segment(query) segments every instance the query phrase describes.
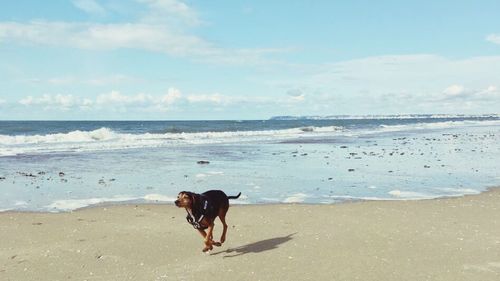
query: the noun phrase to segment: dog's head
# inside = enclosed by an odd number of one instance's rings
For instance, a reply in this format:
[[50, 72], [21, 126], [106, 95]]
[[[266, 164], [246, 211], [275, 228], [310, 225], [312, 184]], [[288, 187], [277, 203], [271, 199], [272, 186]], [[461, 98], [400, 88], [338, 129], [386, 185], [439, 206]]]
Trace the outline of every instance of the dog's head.
[[180, 208], [192, 208], [193, 204], [195, 200], [195, 194], [191, 192], [183, 191], [179, 193], [177, 197], [177, 200], [174, 201], [175, 205]]

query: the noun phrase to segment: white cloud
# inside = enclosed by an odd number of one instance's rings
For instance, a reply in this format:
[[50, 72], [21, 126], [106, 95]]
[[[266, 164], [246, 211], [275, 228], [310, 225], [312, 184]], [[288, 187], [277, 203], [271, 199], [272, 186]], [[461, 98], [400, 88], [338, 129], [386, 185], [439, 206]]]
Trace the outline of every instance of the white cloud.
[[492, 85], [484, 87], [474, 88], [468, 88], [462, 85], [454, 84], [447, 87], [440, 92], [434, 92], [422, 97], [411, 96], [407, 94], [405, 95], [400, 94], [394, 95], [406, 101], [411, 101], [413, 103], [419, 103], [434, 104], [460, 107], [461, 103], [469, 102], [469, 105], [476, 104], [478, 105], [486, 103], [500, 103], [500, 92], [497, 87]]
[[489, 34], [486, 38], [486, 40], [492, 43], [499, 44], [500, 46], [500, 34]]
[[304, 95], [304, 90], [302, 89], [297, 88], [293, 89], [290, 89], [285, 93], [290, 96], [295, 97], [299, 96]]
[[212, 94], [191, 94], [186, 97], [186, 101], [192, 104], [210, 104], [220, 106], [226, 106], [238, 104], [250, 106], [251, 105], [256, 105], [280, 103], [282, 99], [262, 96], [247, 96], [225, 95], [218, 93]]
[[47, 80], [47, 83], [53, 85], [64, 85], [71, 84], [75, 82], [75, 79], [71, 77], [55, 77]]
[[142, 93], [135, 95], [124, 95], [117, 91], [113, 91], [106, 94], [101, 94], [94, 99], [78, 97], [71, 95], [63, 95], [59, 94], [55, 95], [45, 94], [38, 97], [30, 96], [25, 97], [19, 100], [18, 103], [27, 107], [41, 108], [45, 110], [59, 110], [66, 111], [72, 109], [93, 110], [91, 109], [105, 110], [118, 108], [126, 111], [126, 108], [131, 107], [145, 107], [153, 105], [159, 101], [152, 96]]
[[[59, 110], [66, 111], [70, 109], [78, 109], [86, 111], [93, 110], [97, 112], [143, 112], [150, 113], [172, 111], [170, 110], [182, 111], [197, 110], [201, 109], [209, 111], [212, 110], [219, 110], [235, 105], [240, 106], [258, 106], [285, 103], [289, 99], [276, 99], [259, 96], [254, 97], [232, 96], [223, 95], [218, 93], [212, 94], [193, 94], [184, 96], [179, 89], [170, 87], [165, 95], [154, 95], [142, 93], [131, 95], [122, 94], [120, 91], [113, 91], [99, 95], [93, 99], [68, 95], [51, 95], [45, 94], [37, 97], [31, 96], [24, 97], [17, 102], [20, 104], [34, 109], [53, 110]], [[207, 107], [206, 104], [215, 106], [217, 107]]]
[[[451, 59], [441, 56], [425, 54], [379, 56], [311, 66], [301, 71], [287, 71], [284, 79], [271, 81], [269, 85], [275, 88], [280, 88], [283, 92], [292, 97], [304, 94], [305, 100], [295, 106], [302, 106], [301, 112], [307, 113], [316, 110], [325, 114], [362, 114], [368, 112], [376, 114], [395, 113], [422, 113], [452, 111], [456, 113], [481, 112], [497, 112], [500, 105], [500, 98], [493, 89], [500, 84], [500, 56], [475, 57], [464, 59]], [[445, 101], [451, 107], [445, 108], [439, 101]], [[487, 98], [491, 102], [484, 102]]]
[[182, 95], [181, 94], [180, 90], [179, 90], [175, 88], [169, 88], [166, 95], [162, 96], [160, 100], [161, 104], [170, 105], [174, 103], [176, 101], [180, 99]]
[[117, 91], [113, 91], [106, 94], [102, 94], [97, 97], [95, 103], [98, 105], [112, 106], [135, 105], [140, 105], [149, 104], [154, 102], [154, 98], [150, 95], [142, 93], [137, 94], [132, 96], [124, 95]]
[[79, 109], [85, 110], [89, 110], [91, 109], [93, 104], [94, 104], [94, 101], [90, 100], [92, 99], [84, 98], [81, 103], [79, 107], [81, 108]]
[[428, 89], [437, 90], [436, 85], [449, 85], [458, 80], [464, 83], [474, 82], [482, 85], [487, 81], [498, 81], [500, 77], [495, 73], [500, 73], [500, 56], [478, 57], [454, 60], [435, 55], [417, 54], [415, 55], [381, 56], [364, 58], [323, 65], [317, 69], [317, 73], [309, 78], [319, 86], [326, 85], [346, 85], [355, 87], [385, 91], [398, 90], [414, 87], [421, 89]]
[[195, 54], [200, 52], [207, 48], [207, 43], [196, 37], [173, 33], [171, 30], [163, 26], [138, 23], [117, 24], [68, 23], [64, 22], [33, 21], [25, 24], [21, 23], [0, 23], [0, 40], [11, 40], [20, 42], [54, 46], [64, 46], [84, 49], [97, 50], [110, 50], [122, 48], [128, 48], [143, 49], [151, 51], [165, 52], [170, 54], [177, 55]]
[[[182, 93], [178, 89], [172, 88], [160, 95], [144, 94], [127, 95], [117, 91], [102, 94], [85, 102], [82, 98], [73, 97], [73, 103], [52, 97], [42, 96], [37, 98], [27, 97], [21, 100], [20, 104], [60, 104], [61, 108], [77, 107], [93, 110], [152, 112], [193, 112], [203, 110], [210, 112], [216, 109], [237, 114], [244, 108], [252, 107], [263, 114], [267, 113], [308, 115], [312, 112], [316, 114], [367, 114], [430, 113], [486, 113], [497, 112], [500, 107], [500, 92], [498, 88], [500, 84], [500, 56], [476, 57], [465, 59], [451, 59], [434, 55], [407, 55], [403, 56], [381, 56], [320, 65], [303, 72], [288, 69], [280, 70], [286, 78], [273, 84], [265, 84], [269, 88], [282, 93], [267, 96], [268, 91], [255, 95], [242, 95], [236, 92], [230, 94], [220, 93]], [[300, 72], [300, 77], [293, 76]]]
[[180, 1], [174, 0], [138, 0], [138, 2], [143, 3], [149, 6], [150, 11], [148, 15], [142, 21], [162, 21], [174, 18], [183, 22], [189, 25], [197, 25], [201, 23], [201, 21], [198, 16], [197, 12], [186, 4]]
[[123, 112], [129, 109], [134, 109], [146, 111], [164, 111], [168, 109], [182, 98], [181, 92], [175, 88], [169, 88], [166, 95], [161, 96], [157, 96], [141, 93], [134, 95], [124, 95], [117, 91], [115, 91], [97, 96], [94, 103], [96, 107], [104, 109], [120, 108]]
[[305, 99], [306, 93], [305, 95], [306, 90], [305, 89], [301, 89], [295, 88], [287, 91], [286, 93], [289, 97], [287, 101], [288, 102], [293, 102], [291, 103], [298, 102], [303, 102]]
[[106, 11], [97, 1], [93, 0], [73, 0], [72, 2], [74, 6], [83, 11], [90, 14], [99, 15], [103, 15], [107, 12]]
[[211, 94], [193, 95], [189, 95], [187, 98], [188, 101], [192, 103], [208, 103], [221, 104], [225, 104], [229, 103], [233, 101], [233, 98], [228, 96], [224, 96], [218, 93], [214, 93], [216, 94]]
[[0, 98], [0, 107], [1, 105], [6, 103], [6, 100]]
[[178, 57], [186, 57], [198, 61], [217, 64], [243, 64], [254, 65], [274, 62], [263, 57], [270, 54], [287, 51], [286, 49], [227, 49], [216, 46], [199, 37], [174, 30], [164, 25], [140, 23], [101, 24], [95, 23], [75, 23], [59, 22], [33, 21], [28, 23], [0, 22], [0, 42], [10, 41], [27, 44], [44, 45], [61, 47], [61, 46], [81, 49], [94, 50], [136, 49], [163, 53]]
[[290, 99], [292, 102], [301, 102], [305, 100], [305, 94], [301, 94], [296, 96], [291, 96]]
[[24, 83], [26, 82], [30, 83], [39, 84], [43, 83], [48, 84], [52, 86], [73, 85], [80, 85], [103, 86], [107, 86], [125, 83], [133, 83], [144, 82], [142, 78], [135, 77], [119, 74], [112, 74], [112, 75], [96, 77], [89, 78], [74, 76], [65, 76], [45, 78], [35, 78], [23, 79], [20, 81]]
[[473, 99], [476, 100], [487, 102], [495, 102], [500, 105], [500, 90], [495, 86], [490, 86], [485, 89], [475, 92], [474, 95]]
[[81, 81], [82, 84], [86, 84], [96, 86], [111, 85], [123, 83], [133, 83], [142, 82], [142, 79], [125, 75], [119, 74], [112, 74], [114, 75], [104, 76], [96, 78], [85, 79]]
[[108, 93], [98, 95], [95, 99], [86, 98], [69, 95], [60, 95], [62, 94], [53, 95], [45, 94], [37, 97], [29, 96], [20, 99], [18, 103], [27, 107], [37, 107], [45, 110], [50, 109], [66, 110], [78, 108], [84, 110], [108, 110], [115, 111], [117, 110], [125, 112], [130, 109], [148, 111], [163, 111], [168, 110], [171, 105], [182, 99], [181, 92], [177, 89], [173, 88], [169, 88], [166, 95], [158, 96], [142, 93], [131, 95], [127, 95], [123, 94], [118, 91], [112, 91]]
[[473, 113], [497, 113], [500, 106], [500, 92], [496, 86], [490, 86], [478, 88], [468, 88], [462, 85], [453, 84], [440, 91], [431, 92], [424, 95], [411, 94], [406, 92], [384, 94], [380, 100], [375, 97], [367, 98], [368, 102], [376, 105], [385, 104], [384, 110], [395, 108], [400, 111], [391, 113]]
[[[191, 26], [197, 25], [201, 22], [195, 10], [181, 1], [171, 0], [138, 0], [138, 2], [145, 4], [148, 11], [141, 17], [135, 21], [120, 23], [90, 23], [34, 20], [26, 23], [14, 22], [0, 22], [0, 42], [13, 42], [25, 44], [75, 48], [88, 50], [105, 51], [120, 49], [136, 49], [167, 54], [171, 56], [188, 58], [197, 61], [218, 64], [249, 64], [254, 65], [274, 62], [265, 58], [265, 56], [276, 53], [289, 52], [289, 49], [271, 48], [257, 48], [245, 49], [223, 48], [189, 32]], [[100, 10], [97, 1], [74, 1], [81, 8], [89, 11]]]
[[39, 106], [45, 109], [56, 109], [67, 110], [73, 107], [82, 105], [83, 106], [88, 105], [88, 101], [84, 101], [80, 98], [72, 95], [64, 95], [60, 94], [54, 95], [45, 94], [39, 97], [28, 96], [19, 100], [19, 104], [26, 106]]
[[500, 100], [500, 92], [496, 86], [489, 86], [485, 88], [481, 89], [466, 89], [462, 86], [458, 85], [453, 85], [443, 90], [444, 96], [440, 98], [445, 101], [456, 100], [462, 101], [481, 102], [487, 102], [496, 100], [498, 103]]
[[444, 97], [445, 98], [451, 98], [459, 96], [463, 94], [465, 89], [464, 86], [460, 85], [452, 85], [448, 87], [443, 91]]

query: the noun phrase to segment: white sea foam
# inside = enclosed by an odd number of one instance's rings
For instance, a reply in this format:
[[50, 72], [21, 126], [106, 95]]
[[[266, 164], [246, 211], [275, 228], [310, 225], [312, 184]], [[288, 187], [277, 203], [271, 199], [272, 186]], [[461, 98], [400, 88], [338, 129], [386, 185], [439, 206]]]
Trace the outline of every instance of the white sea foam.
[[209, 171], [205, 173], [199, 173], [194, 176], [197, 178], [203, 178], [213, 176], [220, 176], [224, 174], [223, 172], [219, 171]]
[[410, 191], [393, 190], [387, 193], [394, 197], [403, 199], [408, 200], [430, 199], [436, 198], [440, 196]]
[[393, 201], [400, 200], [402, 199], [393, 198], [389, 197], [389, 198], [382, 197], [368, 196], [359, 196], [341, 195], [330, 195], [324, 197], [330, 198], [336, 200], [351, 200], [376, 201]]
[[210, 171], [208, 172], [207, 173], [207, 174], [212, 175], [222, 175], [225, 173], [221, 171]]
[[78, 199], [69, 199], [57, 200], [50, 204], [44, 207], [49, 211], [54, 212], [65, 211], [69, 211], [78, 209], [93, 205], [104, 203], [121, 202], [129, 201], [133, 200], [137, 200], [139, 198], [129, 197], [115, 197], [111, 198], [100, 198]]
[[277, 203], [282, 201], [278, 198], [262, 197], [261, 200], [268, 202], [274, 202], [272, 203], [276, 202]]
[[299, 203], [304, 202], [307, 197], [310, 197], [306, 194], [302, 193], [296, 193], [288, 197], [283, 200], [283, 203]]
[[460, 195], [465, 195], [478, 194], [481, 192], [478, 190], [466, 188], [438, 188], [438, 190], [448, 193], [450, 193]]
[[14, 206], [18, 207], [27, 206], [28, 204], [28, 202], [20, 200], [21, 201], [15, 201]]
[[66, 199], [56, 200], [51, 203], [44, 208], [47, 210], [53, 212], [70, 211], [98, 204], [107, 203], [112, 203], [132, 201], [142, 200], [146, 201], [163, 202], [167, 202], [172, 203], [177, 199], [171, 196], [159, 194], [148, 194], [146, 195], [137, 197], [127, 196], [119, 196], [108, 198], [98, 198], [76, 199]]
[[143, 197], [143, 199], [149, 201], [166, 202], [174, 202], [177, 198], [160, 194], [148, 194]]
[[250, 204], [249, 200], [248, 202], [249, 197], [247, 195], [243, 194], [237, 199], [232, 199], [231, 198], [230, 203], [234, 205], [234, 204], [239, 205]]

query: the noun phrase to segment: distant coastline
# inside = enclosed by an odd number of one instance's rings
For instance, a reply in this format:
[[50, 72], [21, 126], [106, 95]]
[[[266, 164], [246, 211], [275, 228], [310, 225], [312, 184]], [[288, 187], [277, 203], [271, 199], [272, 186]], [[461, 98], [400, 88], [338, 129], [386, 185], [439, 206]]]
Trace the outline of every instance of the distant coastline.
[[294, 116], [290, 115], [280, 116], [274, 116], [268, 119], [270, 120], [335, 120], [354, 119], [358, 120], [365, 119], [440, 119], [445, 118], [450, 119], [473, 118], [500, 118], [500, 114], [491, 113], [493, 114], [426, 114], [408, 114], [386, 115], [316, 115]]

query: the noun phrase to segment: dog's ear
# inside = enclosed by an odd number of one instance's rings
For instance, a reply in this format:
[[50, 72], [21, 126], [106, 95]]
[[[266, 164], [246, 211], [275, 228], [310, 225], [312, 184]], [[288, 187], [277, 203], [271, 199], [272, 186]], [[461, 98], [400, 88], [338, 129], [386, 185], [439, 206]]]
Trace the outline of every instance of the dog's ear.
[[192, 207], [196, 206], [197, 197], [195, 193], [189, 192], [188, 194], [191, 199]]
[[182, 191], [178, 193], [178, 197], [182, 196], [181, 195], [189, 193], [190, 192], [184, 191]]

